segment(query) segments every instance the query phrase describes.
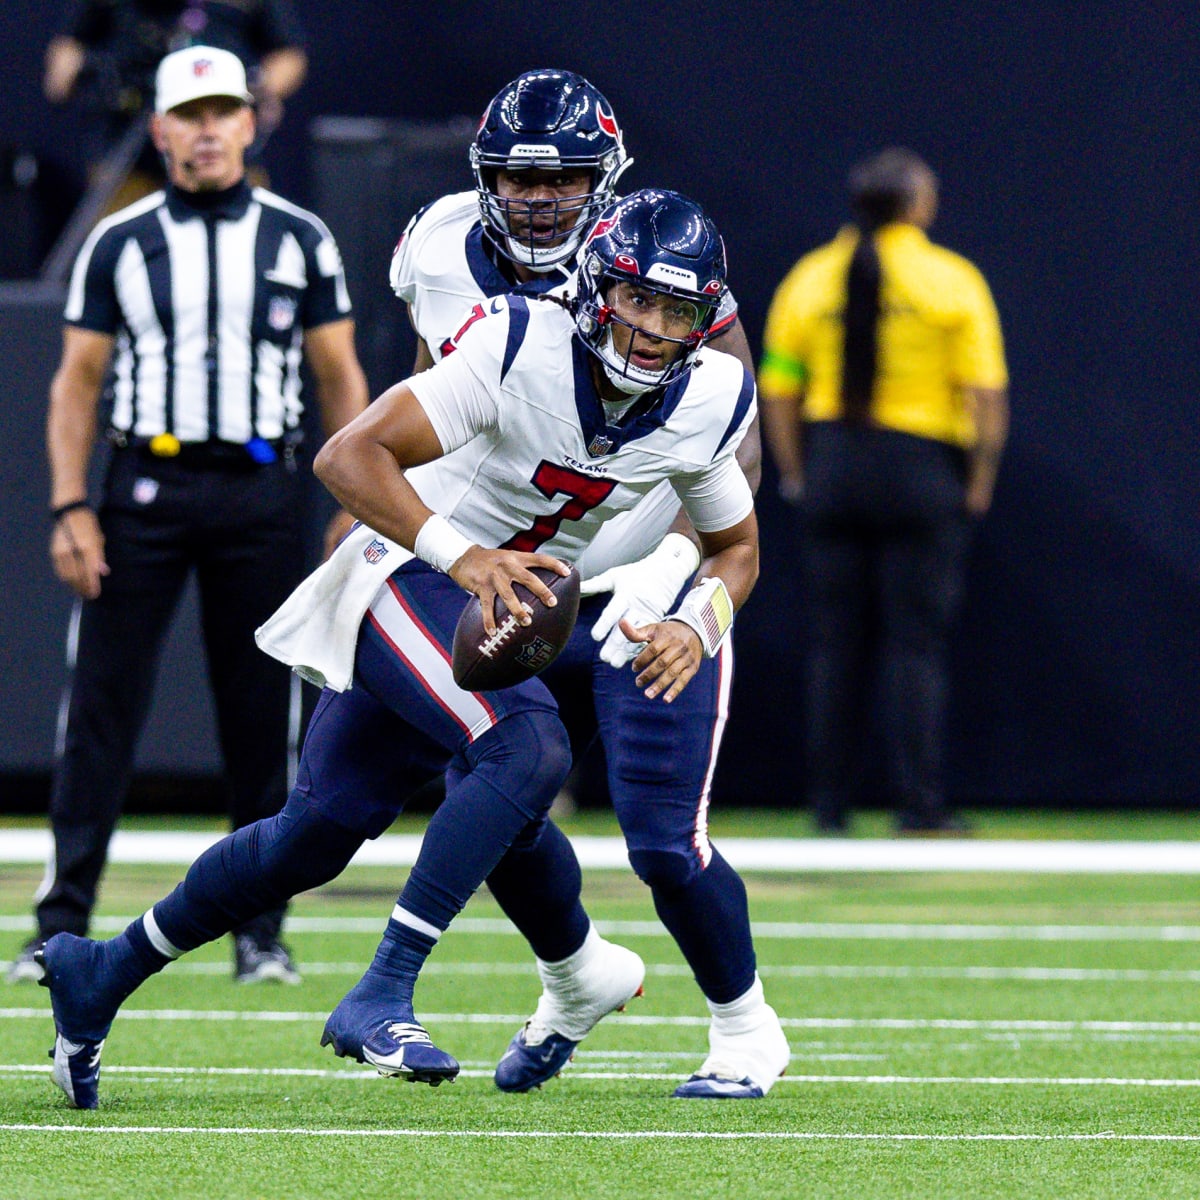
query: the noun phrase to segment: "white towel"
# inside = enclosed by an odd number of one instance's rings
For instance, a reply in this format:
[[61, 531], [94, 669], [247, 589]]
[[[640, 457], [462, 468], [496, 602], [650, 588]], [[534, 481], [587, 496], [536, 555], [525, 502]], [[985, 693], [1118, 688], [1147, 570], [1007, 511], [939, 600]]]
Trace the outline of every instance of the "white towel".
[[364, 616], [378, 592], [395, 569], [413, 557], [408, 550], [384, 538], [365, 526], [358, 525], [343, 539], [330, 558], [304, 580], [278, 610], [256, 631], [256, 642], [264, 652], [292, 667], [302, 678], [340, 692], [351, 688], [359, 628]]

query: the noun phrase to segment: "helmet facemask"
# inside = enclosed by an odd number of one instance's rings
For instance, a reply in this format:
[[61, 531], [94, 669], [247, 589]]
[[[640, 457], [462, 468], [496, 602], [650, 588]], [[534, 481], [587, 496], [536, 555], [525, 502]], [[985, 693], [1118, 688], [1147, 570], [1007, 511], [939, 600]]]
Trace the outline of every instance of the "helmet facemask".
[[[616, 180], [631, 161], [620, 151], [612, 151], [598, 160], [561, 159], [551, 146], [517, 146], [507, 158], [482, 154], [474, 145], [471, 149], [471, 160], [476, 179], [476, 189], [483, 226], [500, 253], [512, 261], [539, 273], [547, 272], [571, 260], [600, 212], [614, 199]], [[516, 172], [532, 169], [547, 171], [588, 171], [592, 174], [589, 189], [580, 194], [530, 200], [500, 196], [497, 181], [500, 169]]]
[[[577, 327], [583, 342], [598, 358], [608, 380], [623, 393], [633, 395], [669, 385], [693, 367], [719, 310], [716, 298], [682, 287], [604, 267], [598, 256], [588, 254], [580, 273]], [[637, 362], [637, 354], [661, 352], [659, 366]], [[637, 315], [640, 308], [646, 312], [644, 320]], [[618, 329], [628, 330], [628, 337], [618, 334]], [[618, 348], [618, 340], [625, 341], [624, 351]]]

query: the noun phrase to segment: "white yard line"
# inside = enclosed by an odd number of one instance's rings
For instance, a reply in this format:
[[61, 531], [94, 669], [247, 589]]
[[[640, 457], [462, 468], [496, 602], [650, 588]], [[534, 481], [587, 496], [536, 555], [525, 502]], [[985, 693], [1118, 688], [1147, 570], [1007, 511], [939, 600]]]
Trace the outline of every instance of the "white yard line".
[[[1152, 982], [1189, 984], [1200, 983], [1200, 969], [1179, 969], [986, 966], [831, 965], [774, 965], [759, 963], [757, 972], [765, 978], [910, 979], [914, 980], [937, 979], [988, 982], [1007, 981], [1060, 982]], [[422, 968], [422, 976], [537, 977], [533, 960], [526, 963], [498, 962], [429, 962]], [[363, 960], [336, 962], [304, 962], [299, 963], [303, 976], [360, 976], [363, 970]], [[171, 976], [226, 977], [232, 972], [228, 962], [195, 962], [184, 960], [171, 966]], [[645, 967], [648, 978], [692, 978], [691, 969], [683, 964], [650, 964]], [[11, 964], [0, 959], [0, 975]]]
[[[924, 1086], [954, 1085], [1149, 1088], [1200, 1088], [1200, 1079], [1047, 1076], [1043, 1077], [997, 1076], [917, 1076], [903, 1075], [795, 1074], [789, 1073], [778, 1080], [776, 1086], [806, 1084]], [[150, 1077], [195, 1076], [290, 1077], [373, 1082], [380, 1077], [370, 1068], [352, 1069], [253, 1068], [133, 1066], [104, 1066], [104, 1076], [116, 1074]], [[565, 1074], [574, 1080], [657, 1081], [677, 1081], [684, 1072], [591, 1069], [574, 1065]], [[49, 1075], [49, 1064], [0, 1065], [0, 1075]], [[491, 1079], [493, 1067], [463, 1068], [459, 1078]]]
[[[730, 837], [719, 841], [722, 854], [737, 870], [778, 872], [989, 872], [1200, 875], [1200, 842], [1174, 841], [1141, 842], [1044, 840], [751, 838]], [[113, 837], [108, 858], [112, 862], [187, 865], [222, 836], [214, 833], [119, 831]], [[414, 863], [422, 841], [419, 835], [386, 835], [365, 844], [352, 861], [356, 865], [409, 867]], [[52, 845], [45, 829], [9, 829], [0, 834], [0, 861], [11, 863], [45, 863]], [[627, 852], [621, 838], [576, 835], [571, 839], [584, 869], [629, 869]]]
[[943, 1134], [894, 1131], [868, 1132], [772, 1131], [713, 1132], [709, 1131], [643, 1131], [625, 1132], [578, 1130], [556, 1131], [511, 1130], [505, 1131], [406, 1129], [329, 1129], [273, 1127], [229, 1127], [108, 1125], [18, 1124], [0, 1124], [0, 1131], [32, 1133], [216, 1136], [262, 1137], [483, 1139], [488, 1140], [602, 1140], [801, 1141], [1000, 1142], [1145, 1142], [1149, 1143], [1200, 1142], [1200, 1134], [1127, 1134], [1109, 1130], [1053, 1134], [1013, 1133], [969, 1133]]
[[[753, 922], [754, 939], [815, 940], [882, 940], [1088, 942], [1200, 942], [1200, 925], [1075, 925], [801, 922]], [[288, 915], [284, 932], [289, 936], [329, 933], [359, 933], [380, 936], [386, 926], [387, 913], [376, 917], [309, 917]], [[670, 937], [660, 922], [648, 920], [597, 920], [596, 927], [603, 935], [666, 938]], [[447, 934], [464, 933], [519, 937], [517, 929], [505, 918], [463, 916], [455, 920]], [[92, 923], [94, 933], [104, 934], [122, 931], [138, 914], [96, 917]], [[0, 916], [0, 932], [28, 933], [33, 931], [33, 914]]]
[[[795, 1029], [828, 1029], [925, 1030], [1030, 1033], [1046, 1032], [1104, 1034], [1115, 1033], [1200, 1034], [1200, 1022], [1012, 1019], [802, 1017], [780, 1017], [783, 1027]], [[121, 1009], [120, 1021], [162, 1021], [234, 1023], [292, 1023], [325, 1022], [329, 1012], [172, 1009]], [[422, 1021], [427, 1024], [522, 1025], [528, 1014], [449, 1013], [421, 1013]], [[624, 1012], [613, 1019], [613, 1026], [684, 1027], [709, 1027], [709, 1016], [693, 1015], [665, 1016]], [[0, 1007], [0, 1020], [50, 1020], [49, 1004], [43, 1007]]]

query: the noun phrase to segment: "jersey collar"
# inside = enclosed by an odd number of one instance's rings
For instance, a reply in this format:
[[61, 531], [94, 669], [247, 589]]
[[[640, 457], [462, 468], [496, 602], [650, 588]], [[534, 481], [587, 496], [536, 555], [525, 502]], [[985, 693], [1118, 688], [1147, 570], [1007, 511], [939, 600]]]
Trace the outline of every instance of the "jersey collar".
[[185, 221], [199, 216], [234, 221], [239, 220], [246, 214], [252, 199], [252, 189], [244, 178], [231, 188], [210, 192], [187, 192], [169, 183], [166, 188], [167, 206], [172, 217], [177, 221]]
[[539, 295], [560, 286], [570, 278], [569, 274], [560, 268], [538, 275], [527, 283], [518, 282], [512, 273], [510, 265], [498, 255], [491, 238], [487, 236], [481, 223], [476, 222], [467, 234], [465, 244], [466, 260], [473, 279], [485, 296], [493, 297], [513, 292], [523, 295]]
[[594, 357], [576, 335], [571, 341], [573, 361], [575, 402], [581, 430], [588, 455], [594, 459], [614, 454], [625, 444], [645, 436], [663, 425], [677, 406], [686, 389], [690, 371], [663, 389], [653, 389], [628, 409], [617, 426], [608, 423], [601, 398], [592, 380], [591, 367]]

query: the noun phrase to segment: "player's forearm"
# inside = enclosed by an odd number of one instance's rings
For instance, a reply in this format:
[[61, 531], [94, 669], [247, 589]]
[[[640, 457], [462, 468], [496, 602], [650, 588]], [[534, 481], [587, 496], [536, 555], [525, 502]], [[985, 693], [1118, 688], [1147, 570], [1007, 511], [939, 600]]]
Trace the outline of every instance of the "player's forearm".
[[88, 469], [96, 436], [99, 384], [89, 386], [60, 369], [52, 381], [46, 429], [47, 449], [51, 482], [50, 503], [51, 509], [86, 497], [88, 492]]
[[734, 611], [739, 610], [752, 592], [759, 574], [759, 540], [755, 514], [752, 512], [732, 529], [700, 535], [705, 556], [696, 575], [697, 582], [712, 576], [720, 578], [729, 594]]

